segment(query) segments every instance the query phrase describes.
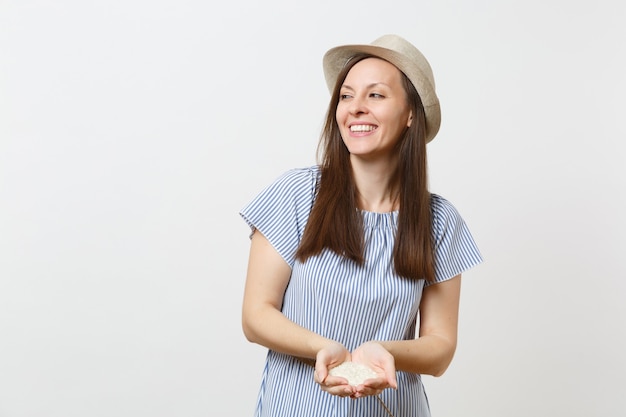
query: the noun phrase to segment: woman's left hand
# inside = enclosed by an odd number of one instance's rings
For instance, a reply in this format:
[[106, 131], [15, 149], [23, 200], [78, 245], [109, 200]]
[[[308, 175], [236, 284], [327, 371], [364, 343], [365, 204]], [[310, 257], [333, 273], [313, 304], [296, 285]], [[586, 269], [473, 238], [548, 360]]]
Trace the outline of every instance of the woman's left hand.
[[357, 386], [355, 392], [352, 396], [355, 398], [380, 394], [385, 388], [397, 388], [396, 371], [394, 358], [381, 344], [374, 341], [370, 341], [363, 344], [352, 352], [352, 361], [365, 365], [372, 369], [379, 376], [376, 378], [372, 378]]

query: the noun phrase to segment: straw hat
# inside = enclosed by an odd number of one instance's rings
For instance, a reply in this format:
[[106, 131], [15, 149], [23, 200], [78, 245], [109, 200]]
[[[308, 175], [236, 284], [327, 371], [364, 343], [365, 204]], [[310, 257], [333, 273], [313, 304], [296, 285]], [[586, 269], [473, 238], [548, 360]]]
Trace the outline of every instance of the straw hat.
[[439, 101], [435, 91], [435, 84], [432, 70], [427, 60], [419, 50], [406, 40], [396, 35], [384, 35], [368, 45], [349, 45], [339, 46], [331, 49], [324, 55], [323, 62], [324, 73], [329, 90], [332, 92], [339, 74], [349, 59], [358, 53], [366, 53], [383, 59], [393, 64], [408, 77], [418, 92], [425, 110], [426, 122], [426, 143], [430, 142], [438, 132], [441, 120], [440, 107]]

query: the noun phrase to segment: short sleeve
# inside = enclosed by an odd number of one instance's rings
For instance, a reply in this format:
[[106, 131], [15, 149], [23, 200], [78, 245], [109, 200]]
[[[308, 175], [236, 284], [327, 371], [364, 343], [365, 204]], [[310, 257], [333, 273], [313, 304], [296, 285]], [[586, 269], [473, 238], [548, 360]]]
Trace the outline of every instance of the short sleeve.
[[290, 170], [283, 174], [261, 192], [249, 203], [239, 213], [253, 230], [259, 230], [268, 240], [291, 268], [295, 261], [295, 254], [301, 239], [313, 204], [319, 170], [317, 167], [309, 167]]
[[466, 224], [454, 206], [449, 201], [433, 193], [432, 198], [433, 229], [435, 248], [435, 282], [441, 282], [449, 279], [481, 263], [483, 259], [479, 250]]

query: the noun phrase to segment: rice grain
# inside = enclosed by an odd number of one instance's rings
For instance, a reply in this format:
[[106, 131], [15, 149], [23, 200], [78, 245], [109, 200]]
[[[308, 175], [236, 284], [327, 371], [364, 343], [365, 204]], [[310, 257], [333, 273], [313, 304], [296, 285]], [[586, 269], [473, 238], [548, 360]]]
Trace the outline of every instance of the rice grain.
[[378, 375], [370, 368], [362, 364], [354, 362], [345, 362], [340, 365], [330, 370], [328, 375], [345, 378], [351, 386], [357, 386], [362, 384], [365, 380], [378, 377]]

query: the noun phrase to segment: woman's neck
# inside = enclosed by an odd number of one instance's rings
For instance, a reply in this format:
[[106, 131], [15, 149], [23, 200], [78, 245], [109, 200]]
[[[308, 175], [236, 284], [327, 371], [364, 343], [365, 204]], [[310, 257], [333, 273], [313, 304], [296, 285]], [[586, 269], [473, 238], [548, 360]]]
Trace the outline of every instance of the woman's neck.
[[392, 183], [393, 178], [396, 167], [388, 163], [363, 163], [359, 161], [352, 161], [352, 169], [357, 191], [357, 202], [358, 208], [363, 210], [383, 213], [398, 210], [399, 206], [399, 202], [397, 186]]

